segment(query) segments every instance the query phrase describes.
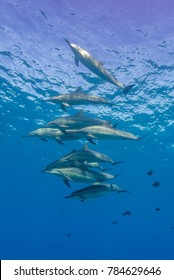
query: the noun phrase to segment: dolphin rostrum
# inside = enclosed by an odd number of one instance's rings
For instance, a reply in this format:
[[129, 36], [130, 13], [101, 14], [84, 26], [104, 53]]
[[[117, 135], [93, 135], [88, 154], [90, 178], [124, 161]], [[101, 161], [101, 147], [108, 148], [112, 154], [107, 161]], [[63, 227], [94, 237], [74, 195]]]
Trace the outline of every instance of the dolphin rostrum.
[[104, 195], [108, 193], [109, 192], [119, 192], [117, 193], [124, 192], [129, 192], [124, 190], [123, 190], [118, 187], [117, 185], [113, 184], [109, 184], [98, 182], [95, 183], [89, 186], [78, 190], [73, 192], [68, 196], [64, 197], [67, 198], [76, 198], [83, 202], [89, 199], [93, 199]]
[[134, 85], [131, 85], [125, 86], [120, 82], [117, 79], [117, 78], [110, 74], [104, 67], [102, 63], [98, 61], [89, 53], [88, 52], [77, 45], [73, 43], [70, 43], [66, 38], [65, 40], [71, 48], [73, 52], [75, 55], [75, 64], [78, 66], [79, 61], [91, 71], [101, 78], [105, 80], [110, 83], [115, 85], [122, 89], [124, 94], [127, 94], [128, 92]]

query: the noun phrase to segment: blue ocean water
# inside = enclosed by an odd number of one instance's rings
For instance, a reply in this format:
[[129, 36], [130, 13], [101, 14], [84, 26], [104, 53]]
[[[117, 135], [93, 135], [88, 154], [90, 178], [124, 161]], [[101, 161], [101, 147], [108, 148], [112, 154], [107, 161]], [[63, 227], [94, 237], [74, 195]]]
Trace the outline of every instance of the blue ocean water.
[[[0, 259], [173, 259], [174, 237], [174, 191], [173, 187], [174, 177], [173, 169], [174, 163], [174, 136], [173, 129], [174, 99], [173, 62], [174, 54], [173, 11], [174, 5], [172, 0], [165, 1], [107, 0], [100, 1], [60, 0], [0, 0], [0, 108], [1, 112], [0, 125], [1, 150], [0, 163], [1, 184], [0, 191]], [[57, 177], [39, 172], [47, 165], [75, 148], [79, 150], [83, 145], [82, 141], [65, 142], [63, 146], [51, 140], [46, 143], [37, 138], [22, 138], [29, 132], [42, 126], [51, 120], [67, 114], [57, 105], [42, 102], [42, 98], [75, 90], [80, 85], [84, 91], [114, 100], [113, 108], [105, 106], [79, 106], [68, 108], [68, 113], [73, 114], [82, 108], [87, 115], [109, 120], [113, 123], [119, 122], [120, 129], [145, 137], [138, 141], [99, 141], [96, 146], [89, 144], [90, 148], [107, 154], [117, 161], [123, 161], [119, 166], [108, 166], [112, 174], [122, 173], [113, 182], [132, 193], [112, 193], [106, 196], [83, 203], [77, 200], [63, 198], [73, 191], [87, 184], [73, 184], [71, 190]], [[88, 51], [99, 60], [103, 61], [105, 68], [124, 84], [136, 84], [125, 97], [119, 88], [104, 81], [92, 73], [80, 63], [78, 68], [74, 62], [74, 56], [64, 39], [64, 37]], [[151, 185], [156, 181], [160, 182], [159, 188]], [[146, 174], [150, 169], [154, 172], [151, 177]], [[122, 215], [129, 210], [131, 215]]]

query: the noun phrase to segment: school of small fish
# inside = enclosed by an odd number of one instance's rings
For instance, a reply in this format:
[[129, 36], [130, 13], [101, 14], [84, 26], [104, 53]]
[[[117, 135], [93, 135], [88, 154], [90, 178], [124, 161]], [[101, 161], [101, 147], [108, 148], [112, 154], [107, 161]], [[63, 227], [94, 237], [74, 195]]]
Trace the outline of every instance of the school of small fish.
[[[99, 164], [108, 163], [115, 165], [121, 163], [116, 161], [105, 154], [95, 150], [89, 149], [87, 141], [85, 142], [83, 148], [76, 150], [74, 150], [51, 163], [41, 172], [43, 172], [55, 175], [62, 179], [65, 184], [70, 188], [72, 182], [77, 183], [89, 183], [89, 186], [79, 189], [73, 192], [64, 198], [76, 198], [83, 202], [89, 199], [97, 198], [110, 192], [129, 192], [122, 189], [115, 184], [105, 182], [118, 176], [109, 173]], [[92, 144], [96, 145], [98, 140], [137, 140], [142, 139], [134, 134], [117, 129], [117, 124], [113, 124], [109, 121], [86, 115], [82, 110], [73, 115], [70, 115], [53, 120], [49, 122], [44, 126], [33, 131], [32, 131], [23, 137], [38, 137], [47, 143], [49, 138], [57, 141], [57, 143], [62, 144], [66, 141], [85, 139]], [[67, 39], [66, 41], [75, 55], [75, 62], [78, 67], [79, 61], [91, 71], [104, 80], [121, 88], [125, 95], [134, 85], [125, 86], [121, 83], [105, 69], [102, 63], [97, 61], [91, 54], [78, 46], [70, 43]], [[65, 111], [70, 107], [74, 105], [96, 105], [100, 104], [108, 106], [113, 106], [113, 103], [106, 99], [91, 94], [83, 93], [81, 87], [78, 87], [75, 92], [62, 94], [44, 99], [43, 101], [57, 104]], [[129, 215], [132, 213], [128, 211], [123, 214], [125, 215]], [[158, 183], [153, 183], [156, 188]]]

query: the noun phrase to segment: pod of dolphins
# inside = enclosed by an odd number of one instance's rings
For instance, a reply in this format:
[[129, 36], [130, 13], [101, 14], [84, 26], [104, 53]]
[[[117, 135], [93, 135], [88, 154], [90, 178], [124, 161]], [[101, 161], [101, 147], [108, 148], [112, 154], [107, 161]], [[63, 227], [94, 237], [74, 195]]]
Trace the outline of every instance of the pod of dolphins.
[[[96, 198], [111, 192], [129, 192], [120, 188], [116, 184], [110, 183], [105, 183], [105, 181], [113, 179], [119, 175], [107, 173], [105, 169], [99, 164], [104, 163], [108, 163], [115, 165], [122, 162], [120, 161], [115, 161], [105, 154], [88, 148], [87, 142], [85, 142], [84, 146], [78, 150], [73, 149], [72, 151], [53, 162], [48, 165], [42, 172], [53, 174], [61, 178], [68, 187], [71, 187], [70, 182], [79, 183], [90, 183], [89, 187], [82, 188], [73, 192], [64, 198], [77, 198], [83, 202], [89, 199]], [[53, 139], [60, 144], [64, 144], [65, 141], [85, 139], [91, 143], [96, 144], [98, 140], [139, 140], [140, 138], [131, 133], [117, 129], [117, 124], [113, 124], [109, 121], [104, 120], [85, 115], [82, 110], [73, 115], [70, 115], [53, 120], [49, 122], [44, 126], [33, 131], [32, 131], [23, 137], [38, 137], [47, 143], [49, 139]], [[125, 86], [120, 82], [105, 69], [102, 63], [98, 61], [89, 53], [75, 44], [70, 43], [67, 39], [65, 39], [75, 55], [75, 63], [78, 67], [79, 61], [91, 71], [104, 80], [117, 86], [122, 89], [125, 95], [134, 85]], [[96, 105], [100, 104], [109, 106], [113, 106], [113, 103], [104, 98], [98, 97], [94, 95], [83, 93], [81, 87], [78, 87], [74, 92], [46, 98], [43, 101], [54, 103], [59, 105], [65, 112], [67, 107], [75, 105], [86, 105], [91, 104]]]

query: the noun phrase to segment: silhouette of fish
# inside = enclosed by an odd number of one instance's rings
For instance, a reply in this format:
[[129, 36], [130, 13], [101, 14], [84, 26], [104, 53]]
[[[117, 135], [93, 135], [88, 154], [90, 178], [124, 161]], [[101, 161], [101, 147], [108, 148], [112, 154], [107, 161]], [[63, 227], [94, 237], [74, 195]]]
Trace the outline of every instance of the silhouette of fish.
[[160, 183], [159, 181], [155, 181], [152, 185], [154, 187], [159, 187]]
[[148, 176], [151, 176], [155, 173], [151, 170], [149, 170], [147, 173]]
[[129, 210], [125, 212], [121, 215], [125, 216], [128, 215], [128, 216], [132, 214]]

